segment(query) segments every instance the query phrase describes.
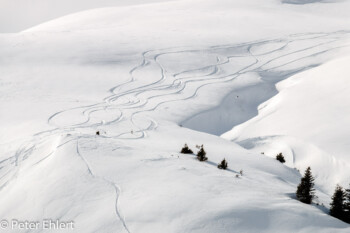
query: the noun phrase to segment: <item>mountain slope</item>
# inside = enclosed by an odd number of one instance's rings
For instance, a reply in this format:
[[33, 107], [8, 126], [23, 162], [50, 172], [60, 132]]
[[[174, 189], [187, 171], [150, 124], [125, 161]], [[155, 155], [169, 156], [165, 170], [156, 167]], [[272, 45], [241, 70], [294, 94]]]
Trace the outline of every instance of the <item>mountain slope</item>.
[[[349, 123], [349, 104], [346, 100], [349, 90], [348, 80], [349, 74], [348, 64], [349, 56], [325, 64], [319, 67], [298, 74], [284, 81], [277, 84], [278, 94], [259, 106], [259, 112], [257, 116], [223, 135], [223, 137], [240, 141], [251, 149], [257, 147], [261, 150], [270, 148], [272, 154], [277, 153], [276, 149], [285, 151], [293, 162], [291, 166], [304, 170], [308, 166], [313, 165], [319, 177], [324, 177], [328, 181], [321, 181], [325, 184], [335, 184], [339, 183], [346, 187], [348, 183], [350, 167], [348, 154], [349, 146], [346, 140], [349, 136], [347, 131]], [[278, 148], [271, 149], [278, 144]], [[329, 188], [332, 193], [333, 187]]]
[[[258, 106], [270, 98], [279, 100], [284, 88], [289, 96], [298, 96], [297, 101], [315, 101], [304, 94], [315, 80], [312, 73], [301, 87], [290, 85], [297, 73], [303, 76], [309, 72], [323, 72], [334, 68], [321, 64], [348, 54], [349, 30], [348, 1], [326, 5], [321, 3], [301, 5], [284, 4], [276, 0], [269, 0], [262, 5], [257, 1], [201, 1], [191, 0], [91, 10], [67, 16], [35, 27], [20, 33], [0, 35], [0, 94], [0, 122], [2, 131], [0, 149], [0, 218], [38, 221], [45, 219], [73, 221], [76, 232], [179, 232], [348, 232], [348, 225], [328, 215], [327, 208], [337, 175], [346, 181], [345, 165], [336, 157], [330, 157], [326, 151], [315, 168], [318, 199], [314, 202], [325, 205], [306, 205], [297, 201], [294, 194], [301, 175], [295, 167], [301, 169], [309, 163], [318, 161], [313, 155], [324, 151], [314, 145], [323, 137], [309, 139], [298, 131], [274, 138], [262, 124], [259, 131], [249, 132], [249, 125], [262, 115], [264, 121], [269, 119]], [[204, 145], [209, 161], [201, 163], [193, 156], [178, 153], [185, 142], [196, 152], [196, 145]], [[333, 83], [327, 77], [324, 91], [341, 89], [346, 76]], [[270, 157], [283, 150], [287, 157], [287, 166], [261, 154], [262, 150]], [[333, 171], [322, 177], [320, 171], [333, 158]], [[228, 161], [229, 169], [225, 171], [217, 169], [217, 164], [224, 158]], [[288, 150], [295, 150], [297, 156], [311, 155], [293, 163], [290, 159], [294, 154]], [[344, 93], [326, 104], [347, 102]], [[231, 141], [218, 136], [236, 126], [227, 136]], [[278, 106], [278, 102], [269, 109], [282, 111], [284, 105]], [[292, 112], [295, 99], [291, 98], [288, 110]], [[29, 232], [43, 232], [41, 227]], [[343, 139], [341, 144], [346, 150], [346, 143]], [[314, 105], [317, 110], [324, 105]]]

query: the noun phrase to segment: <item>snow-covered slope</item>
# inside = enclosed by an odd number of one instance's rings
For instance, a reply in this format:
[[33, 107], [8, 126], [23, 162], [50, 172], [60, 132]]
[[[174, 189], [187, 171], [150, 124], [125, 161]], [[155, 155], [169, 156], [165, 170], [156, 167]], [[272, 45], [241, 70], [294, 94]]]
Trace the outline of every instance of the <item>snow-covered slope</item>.
[[67, 0], [59, 0], [61, 1], [53, 0], [0, 0], [0, 33], [5, 33], [17, 32], [44, 22], [69, 14], [89, 9], [118, 6], [126, 6], [144, 4], [156, 2], [160, 2], [163, 0], [73, 0], [75, 1]]
[[[187, 0], [91, 10], [71, 15], [46, 23], [16, 34], [0, 34], [0, 132], [0, 218], [39, 221], [46, 218], [74, 222], [75, 232], [348, 232], [348, 225], [328, 215], [327, 209], [331, 193], [337, 182], [346, 182], [348, 176], [346, 153], [332, 154], [346, 151], [346, 85], [346, 76], [340, 76], [334, 84], [325, 71], [332, 73], [335, 67], [341, 66], [346, 73], [348, 58], [327, 62], [349, 54], [349, 2], [287, 4], [277, 0], [258, 1], [198, 0]], [[318, 199], [314, 201], [325, 205], [305, 205], [295, 200], [294, 195], [300, 176], [299, 170], [311, 165], [316, 176]], [[294, 112], [301, 101], [318, 113], [324, 108], [329, 108], [329, 114], [314, 122], [311, 113], [304, 122], [296, 112], [290, 119], [301, 125], [295, 127], [279, 118]], [[196, 152], [195, 146], [204, 144], [209, 160], [200, 164], [193, 156], [178, 153], [185, 142]], [[324, 128], [325, 136], [302, 131], [304, 126], [313, 127], [313, 133], [318, 133], [313, 125], [326, 123], [338, 111], [345, 116]], [[281, 151], [286, 154], [288, 167], [270, 157]], [[284, 132], [267, 124], [279, 119], [279, 125], [289, 124]], [[217, 165], [224, 157], [228, 161], [229, 170], [217, 170]], [[314, 103], [323, 93], [336, 96]], [[308, 91], [317, 82], [321, 93]], [[326, 173], [320, 172], [330, 164], [332, 168]], [[41, 227], [29, 232], [43, 232]], [[331, 144], [335, 137], [341, 141]], [[324, 74], [322, 79], [313, 75]], [[11, 232], [22, 232], [18, 228]]]
[[313, 165], [317, 172], [318, 176], [325, 178], [324, 184], [332, 184], [339, 183], [346, 187], [349, 182], [350, 173], [349, 144], [347, 140], [350, 136], [348, 130], [350, 126], [349, 115], [350, 117], [348, 95], [350, 90], [349, 79], [350, 71], [348, 65], [350, 61], [349, 56], [325, 64], [319, 67], [298, 74], [282, 82], [278, 83], [277, 87], [279, 94], [259, 106], [259, 112], [257, 116], [223, 135], [223, 137], [238, 141], [245, 147], [263, 150], [263, 148], [270, 151], [266, 154], [274, 155], [278, 150], [288, 153], [290, 166], [295, 166], [303, 170], [308, 166]]

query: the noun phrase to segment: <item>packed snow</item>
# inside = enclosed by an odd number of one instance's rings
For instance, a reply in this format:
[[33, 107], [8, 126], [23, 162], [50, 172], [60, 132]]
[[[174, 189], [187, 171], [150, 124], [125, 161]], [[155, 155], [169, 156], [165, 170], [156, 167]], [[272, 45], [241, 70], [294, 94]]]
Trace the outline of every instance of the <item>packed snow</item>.
[[[350, 87], [348, 83], [350, 55], [350, 1], [328, 1], [234, 0], [178, 0], [142, 4], [119, 1], [120, 6], [96, 9], [75, 13], [41, 24], [18, 33], [0, 34], [0, 165], [0, 220], [41, 221], [48, 219], [74, 222], [74, 229], [51, 229], [51, 232], [223, 232], [349, 232], [349, 225], [328, 215], [329, 203], [336, 184], [348, 187], [350, 180], [349, 134], [350, 118], [348, 94]], [[304, 171], [309, 165], [315, 177], [317, 198], [312, 205], [304, 204], [295, 199], [296, 188]], [[196, 154], [198, 146], [203, 145], [209, 159], [205, 162], [196, 161], [195, 155], [178, 153], [186, 142]], [[224, 157], [228, 163], [228, 170], [217, 170], [217, 165]], [[280, 151], [285, 155], [286, 163], [282, 164], [274, 158]], [[7, 228], [5, 232], [24, 232], [18, 228]], [[44, 232], [40, 227], [25, 232]]]

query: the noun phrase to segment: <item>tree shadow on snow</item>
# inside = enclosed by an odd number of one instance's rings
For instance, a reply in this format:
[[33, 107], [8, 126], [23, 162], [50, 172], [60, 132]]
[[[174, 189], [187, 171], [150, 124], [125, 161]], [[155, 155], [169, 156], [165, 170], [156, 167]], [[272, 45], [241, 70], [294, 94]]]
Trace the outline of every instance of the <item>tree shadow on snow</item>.
[[[218, 164], [211, 161], [207, 161], [209, 160], [205, 161], [204, 163], [208, 164], [218, 169], [219, 168], [217, 168]], [[240, 173], [234, 170], [229, 168], [228, 166], [227, 169], [224, 170], [235, 174], [240, 174]], [[197, 158], [195, 154], [187, 154], [193, 156], [196, 161], [197, 159]]]
[[[329, 210], [330, 209], [326, 208], [323, 204], [315, 203], [310, 204], [314, 207], [318, 208], [321, 211], [326, 214], [329, 214]], [[292, 199], [298, 201], [299, 201], [296, 196], [296, 193], [288, 193], [285, 195]], [[317, 201], [317, 198], [316, 199]]]
[[[213, 166], [218, 169], [217, 167], [219, 165], [215, 163], [210, 161], [206, 161], [206, 163], [212, 166]], [[231, 172], [235, 174], [239, 174], [239, 172], [234, 171], [234, 170], [229, 168], [228, 166], [226, 170], [225, 168], [226, 171]]]

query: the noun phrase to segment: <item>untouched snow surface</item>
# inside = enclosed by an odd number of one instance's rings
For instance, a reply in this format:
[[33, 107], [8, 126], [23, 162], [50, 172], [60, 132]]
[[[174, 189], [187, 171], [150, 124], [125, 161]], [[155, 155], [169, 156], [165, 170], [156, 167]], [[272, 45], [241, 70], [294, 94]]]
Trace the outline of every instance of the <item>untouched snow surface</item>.
[[0, 0], [0, 33], [8, 32], [7, 33], [20, 31], [46, 21], [69, 14], [84, 10], [104, 7], [121, 6], [125, 6], [157, 2], [161, 2], [163, 0], [73, 0], [75, 1], [67, 0]]
[[[16, 34], [0, 34], [0, 165], [0, 219], [38, 221], [45, 219], [74, 221], [74, 232], [279, 232], [349, 232], [349, 225], [329, 216], [328, 211], [330, 198], [337, 182], [347, 187], [350, 179], [348, 150], [349, 106], [348, 94], [350, 30], [349, 1], [342, 1], [330, 3], [284, 4], [280, 0], [244, 1], [186, 0], [91, 10], [63, 17]], [[295, 199], [295, 191], [306, 166], [311, 166], [316, 178], [317, 198], [314, 205], [305, 205]], [[185, 142], [196, 152], [196, 145], [204, 145], [209, 161], [200, 163], [193, 156], [178, 153]], [[273, 156], [282, 151], [287, 159], [286, 165], [277, 162]], [[217, 169], [217, 165], [224, 157], [228, 161], [229, 169], [225, 171]], [[24, 232], [17, 228], [5, 232]], [[43, 232], [42, 227], [28, 232]], [[57, 230], [51, 232], [69, 232], [72, 230]]]

